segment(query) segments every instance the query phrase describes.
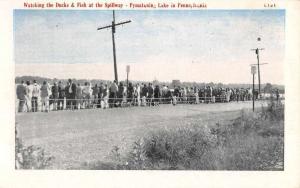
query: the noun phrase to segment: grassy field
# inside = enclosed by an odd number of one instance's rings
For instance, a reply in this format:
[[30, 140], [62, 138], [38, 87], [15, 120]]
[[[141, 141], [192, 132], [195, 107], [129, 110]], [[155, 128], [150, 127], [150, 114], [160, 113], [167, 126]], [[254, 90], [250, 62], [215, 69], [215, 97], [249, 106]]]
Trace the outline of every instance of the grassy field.
[[[55, 157], [52, 165], [48, 168], [57, 169], [66, 169], [81, 168], [82, 165], [100, 161], [111, 161], [111, 155], [113, 148], [118, 148], [118, 152], [122, 153], [126, 153], [132, 148], [132, 144], [140, 138], [144, 137], [150, 133], [162, 129], [174, 130], [178, 128], [192, 126], [196, 124], [206, 127], [212, 127], [219, 123], [223, 124], [230, 123], [241, 115], [240, 109], [245, 109], [246, 113], [251, 111], [251, 102], [241, 102], [237, 103], [215, 104], [183, 105], [174, 106], [168, 105], [164, 105], [157, 107], [141, 107], [109, 109], [103, 110], [99, 109], [95, 109], [76, 111], [64, 111], [45, 113], [28, 113], [16, 114], [16, 119], [18, 134], [23, 141], [25, 145], [34, 145], [41, 146], [48, 153]], [[257, 105], [259, 108], [262, 104]]]

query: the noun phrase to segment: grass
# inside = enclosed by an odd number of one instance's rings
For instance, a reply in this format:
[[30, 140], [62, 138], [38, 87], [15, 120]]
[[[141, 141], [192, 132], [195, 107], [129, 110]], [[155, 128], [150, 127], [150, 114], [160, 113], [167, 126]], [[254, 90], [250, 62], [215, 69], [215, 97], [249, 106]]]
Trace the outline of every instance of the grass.
[[[112, 169], [116, 170], [123, 169], [133, 170], [137, 169], [150, 169], [167, 170], [171, 169], [184, 170], [283, 170], [283, 136], [284, 106], [273, 101], [268, 107], [261, 108], [254, 113], [249, 110], [238, 110], [250, 107], [250, 103], [238, 103], [198, 105], [161, 106], [157, 108], [133, 108], [100, 110], [69, 111], [45, 113], [33, 113], [18, 114], [15, 121], [20, 124], [18, 130], [23, 141], [16, 151], [16, 160], [24, 150], [26, 161], [22, 169], [32, 168], [37, 169]], [[49, 156], [44, 150], [50, 153], [56, 159], [48, 161]]]
[[110, 161], [102, 162], [101, 161], [83, 164], [80, 169], [100, 169], [129, 170], [283, 170], [283, 154], [284, 142], [283, 138], [284, 126], [284, 105], [271, 100], [268, 107], [263, 107], [257, 112], [241, 111], [240, 116], [229, 123], [223, 124], [217, 123], [213, 126], [209, 127], [203, 125], [205, 122], [189, 125], [184, 125], [180, 127], [169, 129], [165, 128], [153, 130], [143, 137], [134, 142], [130, 151], [126, 153], [121, 154], [117, 145], [111, 150]]
[[44, 169], [50, 166], [54, 158], [54, 157], [49, 155], [45, 153], [44, 149], [40, 147], [32, 145], [28, 146], [25, 146], [22, 141], [18, 136], [17, 134], [17, 130], [16, 129], [15, 146], [15, 169]]
[[58, 111], [47, 113], [26, 113], [16, 114], [16, 121], [19, 135], [25, 146], [35, 145], [42, 148], [48, 153], [55, 157], [50, 168], [53, 169], [79, 169], [82, 162], [89, 163], [95, 161], [110, 161], [111, 157], [109, 155], [114, 146], [118, 146], [119, 150], [123, 157], [131, 148], [134, 142], [143, 137], [150, 131], [159, 130], [165, 127], [169, 129], [176, 127], [181, 127], [190, 124], [195, 124], [211, 126], [218, 122], [227, 122], [234, 118], [239, 116], [239, 109], [244, 108], [251, 107], [251, 103], [244, 102], [240, 103], [185, 105], [171, 106], [173, 105], [162, 105], [158, 107], [132, 108], [123, 108], [100, 110], [102, 109], [93, 109], [77, 111]]

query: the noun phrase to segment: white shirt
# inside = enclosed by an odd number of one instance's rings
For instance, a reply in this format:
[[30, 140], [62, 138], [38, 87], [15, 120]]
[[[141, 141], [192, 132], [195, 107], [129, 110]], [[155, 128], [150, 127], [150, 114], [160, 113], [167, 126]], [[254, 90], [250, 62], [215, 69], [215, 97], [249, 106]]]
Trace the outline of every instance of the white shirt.
[[32, 97], [39, 97], [40, 95], [40, 86], [39, 85], [35, 83], [32, 88]]

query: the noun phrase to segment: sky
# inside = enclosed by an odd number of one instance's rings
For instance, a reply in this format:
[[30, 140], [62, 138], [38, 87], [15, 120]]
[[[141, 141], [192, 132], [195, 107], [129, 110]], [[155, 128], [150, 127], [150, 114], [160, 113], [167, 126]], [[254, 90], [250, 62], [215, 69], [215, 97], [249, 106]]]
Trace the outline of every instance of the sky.
[[[269, 63], [261, 67], [261, 77], [262, 83], [284, 84], [285, 17], [285, 10], [121, 10], [116, 12], [116, 22], [131, 20], [132, 22], [116, 28], [116, 46], [119, 80], [124, 80], [126, 76], [126, 65], [131, 65], [129, 79], [150, 81], [156, 79], [162, 81], [169, 81], [176, 79], [183, 81], [236, 83], [252, 83], [250, 64], [257, 63], [256, 54], [249, 49], [260, 47], [266, 49], [260, 53], [260, 63]], [[29, 75], [53, 78], [74, 78], [103, 79], [114, 80], [111, 30], [107, 29], [98, 31], [97, 28], [111, 24], [112, 18], [112, 11], [100, 10], [23, 10], [14, 10], [14, 50], [15, 72], [16, 76]], [[256, 41], [259, 36], [262, 41]]]

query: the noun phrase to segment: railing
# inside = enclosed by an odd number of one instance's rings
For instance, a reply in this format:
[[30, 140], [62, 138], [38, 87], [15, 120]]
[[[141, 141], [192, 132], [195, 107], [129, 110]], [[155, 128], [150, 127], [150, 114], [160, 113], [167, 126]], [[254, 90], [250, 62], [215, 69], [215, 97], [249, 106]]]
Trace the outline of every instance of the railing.
[[[77, 110], [82, 109], [103, 108], [101, 109], [120, 107], [146, 106], [157, 106], [161, 104], [171, 104], [175, 105], [180, 104], [189, 104], [212, 103], [225, 103], [237, 101], [252, 101], [252, 96], [236, 97], [229, 97], [222, 95], [221, 96], [203, 97], [192, 96], [182, 97], [174, 97], [176, 96], [168, 97], [162, 97], [158, 98], [152, 97], [138, 97], [128, 98], [124, 97], [120, 98], [110, 98], [106, 97], [102, 98], [80, 98], [70, 99], [62, 98], [58, 99], [46, 98], [38, 98], [38, 100], [30, 99], [22, 100], [18, 100], [17, 107], [17, 112], [32, 112], [45, 111], [45, 112], [61, 110]], [[255, 100], [265, 100], [264, 98]], [[283, 98], [279, 98], [282, 100]]]

